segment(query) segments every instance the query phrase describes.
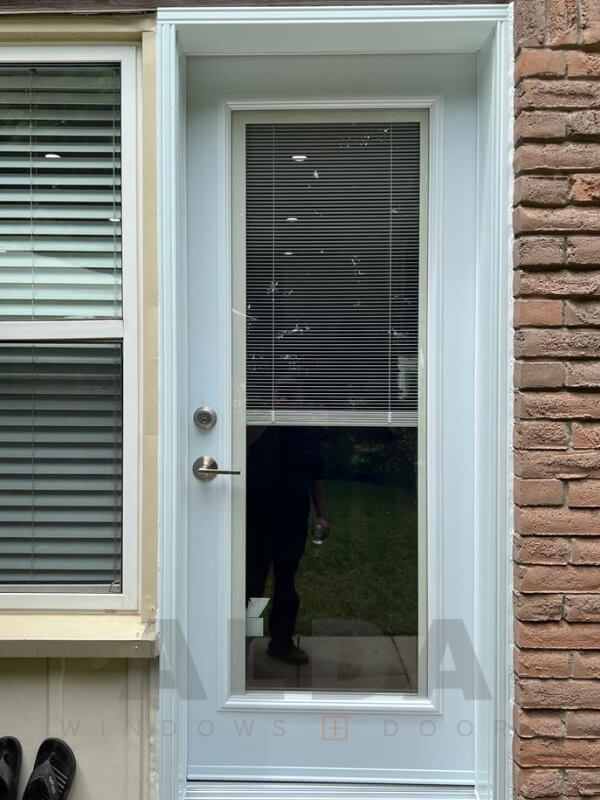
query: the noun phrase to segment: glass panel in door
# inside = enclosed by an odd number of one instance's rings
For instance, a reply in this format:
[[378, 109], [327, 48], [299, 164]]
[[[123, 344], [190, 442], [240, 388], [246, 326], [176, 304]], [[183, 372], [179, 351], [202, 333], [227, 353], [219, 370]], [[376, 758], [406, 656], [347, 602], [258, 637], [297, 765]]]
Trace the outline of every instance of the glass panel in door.
[[245, 464], [245, 498], [234, 505], [234, 527], [240, 542], [234, 557], [245, 562], [246, 639], [244, 676], [238, 668], [238, 688], [248, 691], [289, 690], [410, 694], [424, 691], [425, 653], [418, 654], [425, 616], [423, 365], [424, 361], [423, 289], [424, 273], [425, 118], [394, 120], [392, 115], [322, 113], [300, 122], [248, 122], [235, 127], [234, 160], [246, 188], [233, 189], [246, 223], [234, 232], [234, 337], [237, 426], [234, 461]]

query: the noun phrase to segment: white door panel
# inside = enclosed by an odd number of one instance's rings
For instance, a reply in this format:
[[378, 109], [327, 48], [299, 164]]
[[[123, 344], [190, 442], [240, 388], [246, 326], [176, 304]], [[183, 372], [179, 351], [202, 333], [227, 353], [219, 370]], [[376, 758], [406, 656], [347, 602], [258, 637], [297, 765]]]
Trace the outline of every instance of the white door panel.
[[[475, 55], [404, 56], [188, 58], [187, 115], [189, 374], [189, 457], [214, 456], [222, 468], [236, 467], [232, 437], [237, 410], [232, 379], [234, 326], [244, 321], [232, 314], [231, 233], [228, 205], [231, 170], [227, 102], [239, 108], [303, 104], [307, 107], [402, 104], [419, 108], [419, 98], [436, 110], [431, 122], [427, 331], [427, 517], [426, 588], [428, 673], [424, 693], [356, 695], [295, 690], [232, 692], [232, 680], [243, 654], [243, 621], [232, 623], [231, 597], [243, 592], [244, 569], [238, 557], [232, 565], [232, 501], [243, 485], [243, 478], [224, 476], [206, 484], [195, 481], [189, 469], [188, 642], [194, 676], [188, 701], [188, 779], [301, 780], [469, 784], [474, 780], [474, 705], [467, 675], [461, 688], [442, 688], [440, 672], [461, 669], [459, 649], [473, 640], [474, 566], [473, 428], [475, 291], [476, 181]], [[191, 423], [194, 408], [206, 405], [216, 409], [219, 419], [213, 430], [201, 431]], [[328, 737], [332, 718], [342, 734]]]

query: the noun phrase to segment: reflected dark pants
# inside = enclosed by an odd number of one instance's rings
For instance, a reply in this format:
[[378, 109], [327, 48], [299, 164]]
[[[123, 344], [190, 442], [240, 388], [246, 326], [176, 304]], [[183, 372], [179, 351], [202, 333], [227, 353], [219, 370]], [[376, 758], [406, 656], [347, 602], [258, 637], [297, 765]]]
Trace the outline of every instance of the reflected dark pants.
[[308, 500], [284, 505], [277, 509], [269, 508], [269, 504], [252, 497], [250, 491], [247, 503], [246, 564], [246, 598], [263, 596], [266, 581], [270, 565], [273, 564], [274, 590], [269, 621], [269, 632], [272, 639], [279, 643], [288, 643], [292, 638], [300, 601], [295, 586], [295, 578], [305, 547], [309, 507]]

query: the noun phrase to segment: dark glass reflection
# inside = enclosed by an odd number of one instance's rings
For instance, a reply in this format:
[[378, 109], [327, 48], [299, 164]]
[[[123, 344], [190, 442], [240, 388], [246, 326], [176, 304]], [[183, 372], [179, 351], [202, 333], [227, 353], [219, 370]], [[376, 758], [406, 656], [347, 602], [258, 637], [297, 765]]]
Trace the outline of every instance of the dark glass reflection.
[[417, 690], [418, 574], [417, 428], [272, 426], [247, 428], [246, 593], [249, 601], [247, 688], [266, 689], [290, 688], [369, 692], [413, 692]]

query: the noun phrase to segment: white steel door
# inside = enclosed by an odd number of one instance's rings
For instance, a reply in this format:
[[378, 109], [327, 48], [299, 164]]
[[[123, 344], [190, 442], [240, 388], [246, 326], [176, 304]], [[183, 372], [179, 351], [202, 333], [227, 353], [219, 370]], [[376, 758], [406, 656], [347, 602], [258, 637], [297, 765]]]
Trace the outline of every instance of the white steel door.
[[473, 448], [475, 233], [475, 62], [473, 57], [189, 58], [187, 80], [187, 201], [189, 342], [189, 431], [188, 780], [439, 784], [469, 787], [474, 783], [476, 654], [472, 645], [474, 592]]

